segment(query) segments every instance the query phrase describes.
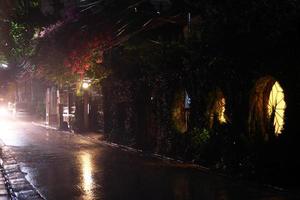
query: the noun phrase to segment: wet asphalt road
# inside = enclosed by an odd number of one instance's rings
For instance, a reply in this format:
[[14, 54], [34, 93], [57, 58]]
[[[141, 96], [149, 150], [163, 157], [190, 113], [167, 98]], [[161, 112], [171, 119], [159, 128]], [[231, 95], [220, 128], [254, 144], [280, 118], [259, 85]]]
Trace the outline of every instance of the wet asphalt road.
[[20, 165], [23, 172], [27, 173], [26, 178], [39, 192], [45, 199], [52, 200], [69, 200], [73, 199], [92, 200], [96, 199], [107, 200], [200, 200], [246, 200], [250, 199], [275, 200], [298, 199], [289, 195], [264, 188], [242, 183], [196, 169], [188, 166], [171, 163], [154, 159], [149, 159], [132, 152], [127, 152], [101, 144], [91, 139], [74, 134], [63, 133], [35, 126], [30, 123], [14, 121], [4, 121], [0, 119], [0, 138], [16, 160]]

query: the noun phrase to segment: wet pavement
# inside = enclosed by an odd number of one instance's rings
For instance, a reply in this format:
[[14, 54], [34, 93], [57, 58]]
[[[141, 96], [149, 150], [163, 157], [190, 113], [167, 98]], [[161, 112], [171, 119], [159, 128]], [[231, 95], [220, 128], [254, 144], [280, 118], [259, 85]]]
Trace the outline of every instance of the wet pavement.
[[287, 193], [273, 190], [272, 189], [236, 181], [204, 171], [195, 168], [188, 165], [178, 164], [171, 162], [147, 158], [136, 153], [121, 150], [104, 145], [93, 139], [75, 134], [55, 131], [35, 126], [29, 122], [25, 122], [6, 120], [0, 119], [0, 139], [4, 143], [3, 150], [4, 156], [13, 158], [28, 181], [43, 198], [50, 200], [69, 200], [73, 199], [92, 200], [96, 199], [105, 200], [169, 200], [244, 200], [252, 199], [269, 200], [276, 200], [299, 199], [300, 198]]
[[5, 179], [3, 175], [4, 174], [0, 174], [0, 200], [8, 200], [10, 199], [10, 195], [9, 195], [7, 190], [6, 187], [5, 183]]

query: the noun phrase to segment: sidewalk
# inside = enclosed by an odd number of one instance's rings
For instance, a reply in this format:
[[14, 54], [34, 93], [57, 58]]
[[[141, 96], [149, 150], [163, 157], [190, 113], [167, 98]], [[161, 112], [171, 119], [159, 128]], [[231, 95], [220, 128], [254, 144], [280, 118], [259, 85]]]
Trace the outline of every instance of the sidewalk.
[[26, 199], [35, 200], [46, 200], [41, 195], [34, 187], [26, 178], [26, 174], [22, 172], [19, 163], [18, 164], [8, 147], [7, 148], [0, 138], [0, 200], [28, 200]]
[[96, 140], [101, 142], [102, 141], [104, 142], [103, 134], [99, 132], [89, 132], [79, 133], [69, 130], [62, 130], [57, 127], [53, 126], [51, 126], [47, 124], [43, 121], [32, 121], [32, 124], [36, 126], [39, 126], [44, 128], [58, 131], [71, 134], [75, 134], [81, 136], [91, 139]]
[[8, 200], [12, 199], [8, 193], [7, 181], [6, 180], [4, 177], [3, 173], [4, 174], [3, 168], [2, 170], [1, 168], [0, 179], [0, 200]]
[[45, 123], [46, 122], [40, 121], [41, 122], [36, 121], [36, 122], [32, 121], [32, 125], [43, 127], [47, 129], [55, 130], [66, 133], [71, 134], [75, 134], [85, 139], [93, 140], [94, 141], [103, 145], [109, 146], [113, 148], [117, 148], [124, 151], [132, 152], [137, 153], [144, 156], [157, 159], [164, 161], [171, 162], [175, 163], [179, 165], [184, 165], [185, 167], [198, 169], [206, 172], [210, 171], [210, 169], [201, 165], [192, 163], [191, 162], [187, 162], [169, 157], [159, 154], [155, 153], [145, 152], [141, 149], [138, 149], [124, 145], [116, 143], [110, 142], [104, 139], [104, 135], [102, 133], [98, 132], [89, 132], [79, 133], [72, 131], [68, 131], [60, 130], [56, 127], [50, 126]]
[[22, 172], [19, 163], [15, 160], [10, 151], [8, 147], [1, 145], [3, 146], [0, 146], [2, 153], [0, 160], [0, 171], [1, 169], [0, 178], [0, 200], [45, 200], [32, 184], [25, 178], [26, 174]]
[[9, 183], [8, 178], [5, 172], [3, 159], [2, 156], [2, 149], [3, 145], [1, 141], [0, 142], [0, 152], [1, 150], [0, 159], [0, 200], [13, 200], [15, 199], [12, 194], [11, 192], [13, 192], [8, 188], [11, 188]]

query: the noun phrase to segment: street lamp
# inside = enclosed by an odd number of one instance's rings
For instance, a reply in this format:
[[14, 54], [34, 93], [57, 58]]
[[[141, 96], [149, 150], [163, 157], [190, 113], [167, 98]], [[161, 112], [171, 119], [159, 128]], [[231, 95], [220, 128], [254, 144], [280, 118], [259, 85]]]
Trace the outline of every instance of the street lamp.
[[87, 89], [91, 86], [90, 85], [91, 80], [89, 79], [84, 79], [82, 83], [82, 88], [86, 90]]
[[84, 89], [88, 89], [90, 85], [88, 84], [90, 83], [84, 82], [82, 84], [82, 88]]
[[89, 111], [90, 107], [89, 102], [89, 90], [88, 90], [91, 84], [91, 80], [87, 78], [84, 78], [82, 81], [82, 86], [81, 84], [83, 91], [84, 89], [83, 94], [83, 115], [84, 125], [84, 129], [87, 130], [89, 126]]

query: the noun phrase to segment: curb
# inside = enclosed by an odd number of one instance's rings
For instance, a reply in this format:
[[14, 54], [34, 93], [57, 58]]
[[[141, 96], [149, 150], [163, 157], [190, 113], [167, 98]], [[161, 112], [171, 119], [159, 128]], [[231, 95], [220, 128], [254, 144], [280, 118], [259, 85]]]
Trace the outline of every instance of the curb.
[[[0, 158], [0, 172], [2, 175], [4, 179], [4, 184], [8, 194], [7, 194], [11, 200], [17, 200], [16, 194], [14, 192], [12, 186], [10, 182], [7, 174], [4, 167], [4, 162], [1, 156]], [[0, 148], [1, 154], [3, 154], [2, 149], [4, 145], [3, 141], [1, 139], [0, 141]]]
[[9, 198], [12, 200], [17, 200], [17, 198], [9, 181], [8, 175], [5, 172], [5, 171], [2, 158], [0, 158], [0, 172], [2, 175], [4, 179], [4, 184], [8, 193]]
[[[2, 141], [1, 139], [0, 142], [0, 148], [2, 153], [2, 157], [0, 159], [0, 173], [3, 175], [4, 181], [5, 186], [10, 200], [17, 200], [28, 199], [27, 196], [31, 199], [40, 200], [45, 200], [45, 199], [41, 194], [27, 179], [24, 174], [19, 165], [16, 161], [15, 158], [10, 155], [10, 153], [5, 152], [4, 154], [3, 149], [5, 146]], [[20, 185], [19, 186], [17, 182], [21, 180], [21, 181], [25, 181], [23, 183], [25, 183], [28, 188], [23, 190], [19, 188], [22, 187], [22, 184]], [[24, 175], [21, 177], [16, 178], [14, 177], [15, 173], [20, 173]], [[8, 158], [13, 158], [13, 162], [7, 160], [5, 159], [10, 159]], [[12, 167], [11, 165], [16, 165]]]

